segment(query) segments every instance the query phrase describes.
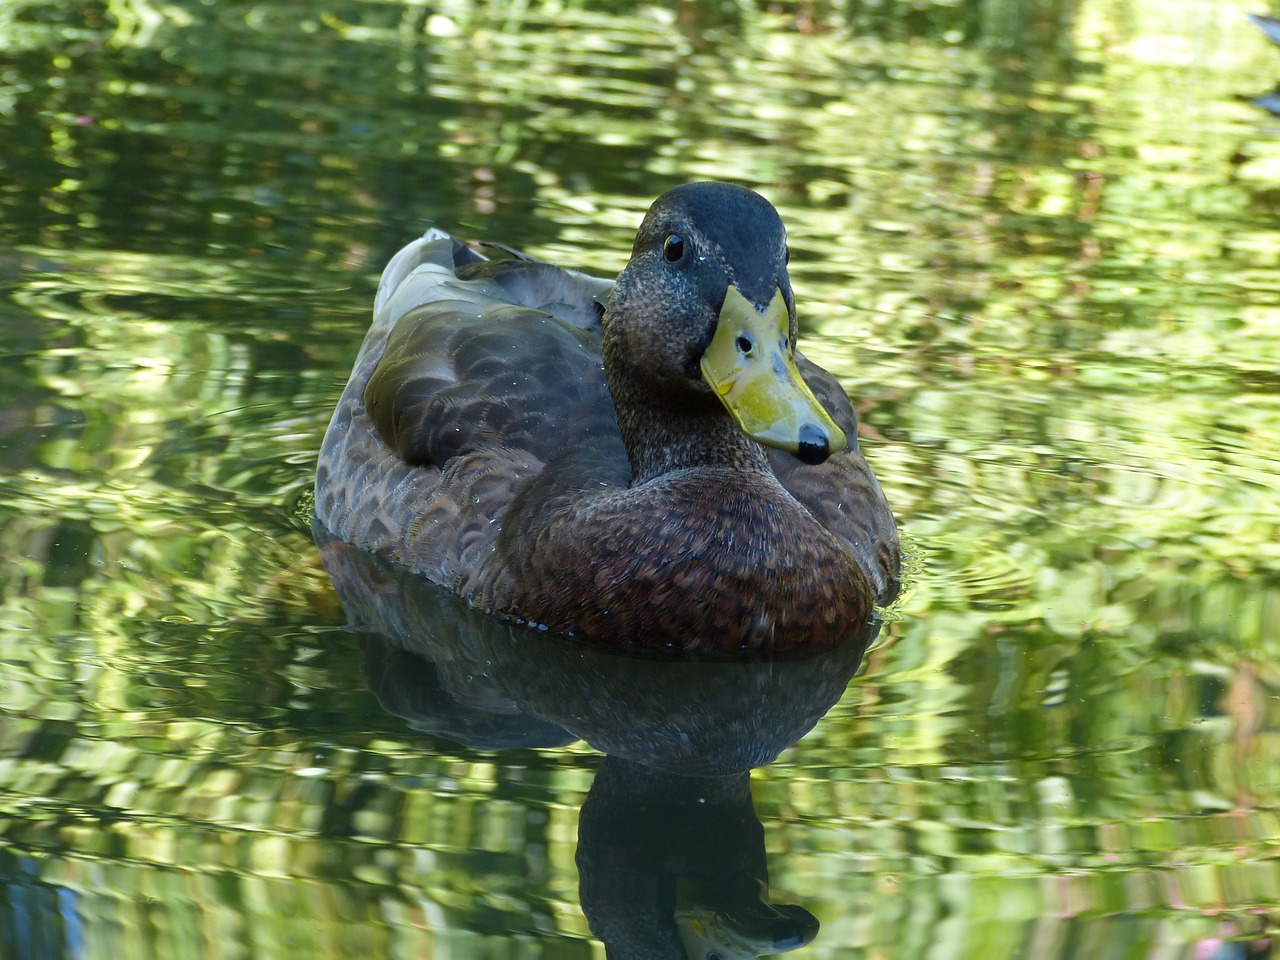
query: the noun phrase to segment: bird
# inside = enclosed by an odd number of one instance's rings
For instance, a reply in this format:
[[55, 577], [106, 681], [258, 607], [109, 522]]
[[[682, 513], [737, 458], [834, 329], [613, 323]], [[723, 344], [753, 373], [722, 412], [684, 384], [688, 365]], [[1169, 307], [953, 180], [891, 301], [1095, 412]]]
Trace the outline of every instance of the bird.
[[750, 188], [716, 180], [678, 184], [655, 199], [639, 226], [628, 263], [614, 281], [555, 266], [501, 245], [473, 247], [434, 227], [396, 253], [382, 273], [370, 326], [321, 444], [315, 479], [314, 519], [330, 536], [381, 556], [460, 596], [474, 608], [517, 625], [619, 648], [712, 655], [828, 649], [855, 634], [899, 590], [901, 554], [896, 523], [882, 488], [859, 449], [856, 414], [839, 380], [796, 350], [797, 318], [785, 224], [772, 204]]

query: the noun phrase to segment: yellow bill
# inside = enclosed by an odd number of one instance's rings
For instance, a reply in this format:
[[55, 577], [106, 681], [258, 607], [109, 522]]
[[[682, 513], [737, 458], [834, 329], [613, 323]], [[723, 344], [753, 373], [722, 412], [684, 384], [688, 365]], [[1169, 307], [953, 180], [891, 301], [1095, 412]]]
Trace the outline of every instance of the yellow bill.
[[805, 463], [821, 463], [831, 454], [844, 448], [848, 439], [813, 395], [798, 371], [790, 343], [790, 324], [786, 301], [780, 289], [761, 313], [733, 285], [729, 286], [712, 340], [701, 360], [702, 374], [746, 434], [764, 444], [791, 452]]

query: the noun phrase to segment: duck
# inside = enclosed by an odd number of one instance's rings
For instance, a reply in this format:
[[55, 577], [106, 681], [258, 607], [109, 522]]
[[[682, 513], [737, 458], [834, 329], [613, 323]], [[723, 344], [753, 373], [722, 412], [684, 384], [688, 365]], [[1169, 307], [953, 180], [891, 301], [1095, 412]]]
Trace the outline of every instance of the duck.
[[316, 472], [313, 521], [331, 538], [376, 554], [456, 594], [474, 608], [513, 624], [624, 649], [714, 654], [824, 650], [856, 634], [900, 586], [901, 553], [896, 523], [881, 486], [859, 448], [857, 416], [839, 380], [797, 351], [797, 309], [788, 269], [787, 231], [777, 210], [759, 193], [735, 183], [709, 181], [680, 184], [657, 197], [642, 219], [626, 266], [613, 281], [553, 265], [500, 244], [473, 247], [434, 227], [392, 256], [381, 277], [371, 323], [323, 439]]

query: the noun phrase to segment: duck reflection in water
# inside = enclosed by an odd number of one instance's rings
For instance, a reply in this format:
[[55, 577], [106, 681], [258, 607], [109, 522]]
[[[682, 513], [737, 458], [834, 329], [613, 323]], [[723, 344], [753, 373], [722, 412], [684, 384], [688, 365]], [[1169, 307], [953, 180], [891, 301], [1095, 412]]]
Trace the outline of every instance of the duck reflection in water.
[[801, 738], [842, 695], [877, 627], [873, 623], [842, 645], [806, 656], [702, 660], [636, 656], [565, 640], [487, 617], [401, 567], [329, 537], [317, 526], [324, 562], [362, 644], [369, 685], [384, 707], [414, 727], [473, 748], [552, 747], [580, 739], [606, 754], [580, 812], [578, 858], [581, 908], [612, 959], [746, 958], [794, 949], [811, 941], [818, 931], [817, 918], [800, 906], [774, 902], [769, 890], [763, 830], [752, 803], [749, 773]]

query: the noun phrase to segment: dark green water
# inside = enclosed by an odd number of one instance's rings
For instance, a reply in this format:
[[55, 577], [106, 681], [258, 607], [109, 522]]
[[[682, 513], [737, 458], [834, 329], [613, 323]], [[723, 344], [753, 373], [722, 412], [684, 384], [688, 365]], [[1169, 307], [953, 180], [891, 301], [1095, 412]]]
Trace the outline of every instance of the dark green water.
[[[741, 935], [718, 952], [736, 957], [813, 932], [796, 904], [822, 924], [803, 956], [886, 958], [1228, 958], [1265, 956], [1280, 921], [1280, 124], [1245, 100], [1280, 81], [1280, 55], [1224, 0], [916, 3], [470, 3], [0, 3], [0, 958], [600, 957], [610, 936], [618, 955], [672, 956], [672, 913], [692, 924], [734, 913]], [[911, 582], [854, 678], [856, 648], [824, 661], [708, 668], [617, 661], [482, 627], [424, 642], [427, 631], [462, 621], [429, 594], [398, 604], [338, 591], [392, 576], [348, 557], [324, 570], [305, 515], [316, 450], [366, 324], [378, 272], [392, 252], [430, 223], [608, 274], [620, 268], [647, 202], [675, 181], [730, 177], [765, 192], [787, 220], [806, 353], [838, 372], [863, 415], [867, 450], [913, 550]], [[349, 631], [348, 619], [383, 625], [393, 642]]]

